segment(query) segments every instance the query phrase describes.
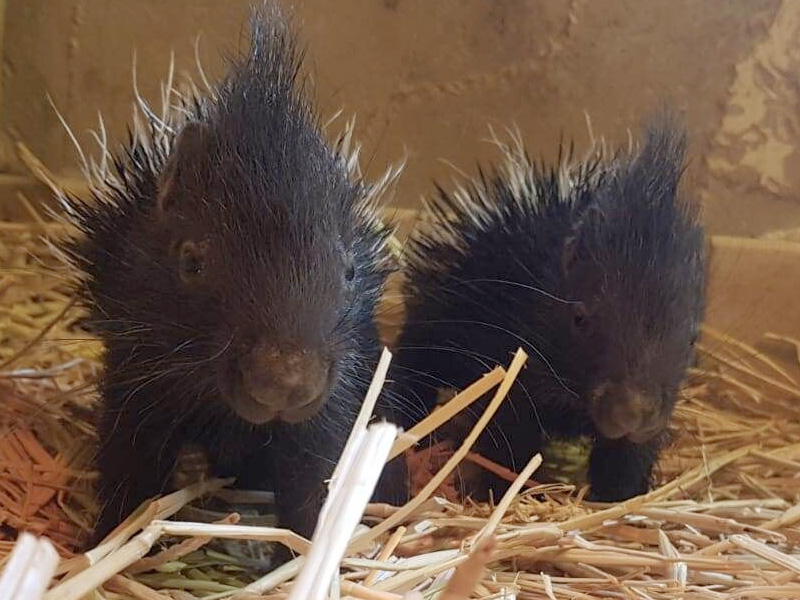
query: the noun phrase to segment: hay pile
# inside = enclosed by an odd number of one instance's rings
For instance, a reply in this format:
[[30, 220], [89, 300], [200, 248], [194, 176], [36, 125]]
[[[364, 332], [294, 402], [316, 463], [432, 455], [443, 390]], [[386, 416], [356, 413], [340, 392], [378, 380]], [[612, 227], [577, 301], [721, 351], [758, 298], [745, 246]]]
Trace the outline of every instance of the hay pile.
[[[599, 598], [655, 599], [800, 598], [800, 404], [800, 386], [794, 373], [721, 334], [707, 330], [705, 353], [709, 366], [691, 375], [674, 417], [675, 443], [659, 464], [660, 489], [615, 507], [582, 503], [583, 490], [561, 483], [523, 488], [539, 463], [533, 460], [518, 482], [524, 491], [493, 506], [465, 504], [422, 494], [406, 507], [369, 506], [364, 528], [356, 533], [331, 594], [375, 600], [397, 600], [414, 588], [430, 599], [442, 590], [453, 569], [466, 560], [472, 543], [494, 532], [497, 542], [490, 568], [474, 590], [474, 598], [586, 599]], [[90, 463], [94, 435], [89, 408], [94, 400], [91, 382], [97, 373], [99, 346], [79, 329], [64, 280], [40, 234], [59, 234], [58, 226], [35, 222], [30, 225], [0, 224], [0, 561], [7, 556], [19, 530], [29, 530], [51, 538], [63, 559], [47, 600], [83, 597], [85, 591], [108, 579], [91, 598], [139, 600], [245, 597], [284, 598], [303, 561], [300, 557], [262, 578], [248, 562], [220, 551], [213, 541], [216, 536], [280, 540], [303, 553], [308, 542], [277, 529], [237, 526], [238, 516], [219, 514], [216, 525], [164, 521], [201, 494], [216, 493], [226, 482], [208, 481], [161, 499], [140, 510], [105, 544], [86, 556], [74, 552], [90, 526], [93, 510]], [[479, 384], [492, 390], [519, 365], [511, 364], [507, 373], [500, 369]], [[237, 503], [257, 502], [257, 495], [234, 494]], [[444, 481], [449, 473], [441, 472], [426, 494]], [[395, 444], [401, 450], [408, 437]]]

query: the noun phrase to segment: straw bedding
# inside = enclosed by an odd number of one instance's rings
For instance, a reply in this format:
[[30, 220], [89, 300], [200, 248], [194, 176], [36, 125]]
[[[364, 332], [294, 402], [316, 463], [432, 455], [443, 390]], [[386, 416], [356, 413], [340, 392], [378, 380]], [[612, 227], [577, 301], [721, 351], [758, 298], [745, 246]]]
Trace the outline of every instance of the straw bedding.
[[[540, 484], [523, 480], [543, 478], [534, 460], [519, 482], [523, 492], [494, 506], [459, 503], [447, 489], [448, 473], [441, 472], [432, 484], [445, 494], [426, 497], [431, 484], [407, 508], [368, 506], [364, 529], [351, 545], [333, 594], [376, 600], [398, 599], [413, 588], [429, 599], [441, 591], [453, 569], [467, 559], [467, 547], [494, 532], [497, 544], [488, 569], [473, 591], [473, 598], [587, 599], [594, 598], [659, 599], [800, 598], [800, 387], [797, 369], [788, 372], [763, 355], [717, 332], [705, 331], [705, 368], [690, 375], [674, 418], [675, 441], [658, 466], [661, 488], [620, 505], [591, 505], [582, 501], [583, 489], [567, 483]], [[30, 224], [0, 224], [0, 562], [7, 556], [20, 529], [49, 537], [63, 558], [48, 600], [83, 597], [86, 590], [106, 580], [101, 589], [85, 597], [136, 600], [285, 596], [303, 559], [297, 559], [265, 577], [246, 558], [226, 552], [214, 537], [279, 538], [302, 553], [308, 542], [270, 528], [241, 528], [239, 514], [200, 508], [185, 509], [171, 526], [164, 520], [205, 492], [239, 506], [263, 502], [265, 495], [217, 492], [226, 482], [206, 481], [146, 506], [108, 542], [88, 555], [76, 554], [77, 545], [90, 527], [94, 508], [90, 462], [94, 438], [91, 413], [100, 347], [79, 328], [80, 313], [71, 303], [64, 275], [41, 236], [59, 235], [59, 226], [35, 220]], [[578, 469], [585, 456], [580, 448], [568, 445], [550, 449], [545, 462], [567, 462], [561, 474]], [[410, 454], [412, 465], [443, 466], [454, 451], [437, 448]], [[414, 480], [422, 487], [432, 475], [417, 467]], [[798, 349], [797, 341], [775, 336], [777, 342]], [[217, 520], [206, 528], [188, 521]], [[506, 373], [500, 369], [495, 386]]]

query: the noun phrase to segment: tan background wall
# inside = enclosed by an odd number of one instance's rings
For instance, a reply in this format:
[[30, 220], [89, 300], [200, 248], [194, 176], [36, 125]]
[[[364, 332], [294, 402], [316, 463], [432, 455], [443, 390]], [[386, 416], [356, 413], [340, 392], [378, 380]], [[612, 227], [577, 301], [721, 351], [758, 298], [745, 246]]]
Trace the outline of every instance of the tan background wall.
[[[588, 139], [585, 114], [590, 116], [594, 131], [618, 143], [626, 140], [627, 130], [666, 101], [685, 113], [692, 140], [691, 186], [704, 201], [711, 231], [749, 236], [800, 223], [800, 2], [793, 0], [365, 0], [305, 0], [296, 3], [319, 103], [327, 113], [339, 108], [358, 115], [359, 133], [375, 171], [407, 152], [408, 166], [399, 190], [398, 205], [415, 205], [434, 177], [448, 181], [454, 171], [442, 159], [471, 171], [476, 161], [496, 156], [485, 142], [489, 125], [519, 125], [533, 155], [554, 156], [561, 134], [584, 145]], [[7, 0], [3, 54], [1, 171], [25, 173], [15, 158], [12, 141], [24, 140], [50, 168], [67, 175], [76, 159], [45, 97], [48, 93], [78, 133], [96, 125], [97, 110], [102, 112], [112, 139], [123, 134], [130, 114], [132, 50], [137, 49], [139, 86], [144, 96], [155, 100], [173, 49], [179, 69], [193, 69], [193, 42], [199, 32], [202, 62], [210, 73], [219, 73], [219, 52], [242, 48], [246, 0]], [[13, 194], [3, 187], [0, 203], [14, 203]]]

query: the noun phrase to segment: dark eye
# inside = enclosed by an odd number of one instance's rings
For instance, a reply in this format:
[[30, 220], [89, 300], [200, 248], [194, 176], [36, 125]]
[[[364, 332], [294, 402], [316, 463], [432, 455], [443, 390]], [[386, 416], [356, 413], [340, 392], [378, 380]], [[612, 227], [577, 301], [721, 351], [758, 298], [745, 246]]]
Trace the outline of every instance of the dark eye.
[[355, 269], [354, 265], [350, 264], [346, 267], [345, 273], [345, 277], [346, 281], [351, 282], [354, 280], [355, 276]]
[[588, 315], [586, 308], [584, 304], [580, 302], [574, 304], [573, 311], [573, 325], [575, 329], [580, 330], [585, 329], [588, 324], [589, 320]]
[[193, 241], [184, 241], [180, 247], [178, 261], [178, 267], [180, 276], [183, 281], [187, 283], [195, 282], [202, 274], [203, 270], [203, 258], [201, 249]]

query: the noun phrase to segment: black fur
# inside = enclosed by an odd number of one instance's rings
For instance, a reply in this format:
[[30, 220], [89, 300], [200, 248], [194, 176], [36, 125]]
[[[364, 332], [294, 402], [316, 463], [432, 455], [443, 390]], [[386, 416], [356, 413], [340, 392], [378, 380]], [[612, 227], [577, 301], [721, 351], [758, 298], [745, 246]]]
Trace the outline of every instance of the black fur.
[[[480, 454], [518, 470], [552, 437], [594, 436], [595, 440], [589, 472], [593, 497], [610, 502], [646, 492], [679, 386], [694, 355], [694, 342], [704, 309], [705, 272], [704, 237], [695, 206], [681, 199], [678, 188], [683, 166], [685, 140], [666, 119], [649, 127], [640, 150], [549, 169], [532, 164], [523, 151], [509, 158], [508, 167], [470, 181], [455, 197], [442, 192], [432, 204], [435, 224], [411, 243], [408, 256], [407, 325], [399, 341], [393, 371], [396, 394], [427, 412], [434, 406], [437, 387], [464, 388], [496, 364], [506, 365], [519, 345], [531, 356], [509, 397], [477, 444]], [[636, 443], [626, 437], [605, 440], [596, 427], [597, 415], [612, 429], [616, 424], [604, 411], [624, 416], [625, 408], [614, 404], [612, 385], [630, 386], [653, 398], [654, 429]], [[592, 407], [599, 384], [609, 382], [611, 404]], [[487, 490], [478, 488], [472, 495], [482, 496]], [[495, 480], [492, 485], [502, 491], [504, 484]]]
[[[331, 473], [359, 409], [379, 353], [373, 313], [390, 267], [386, 232], [376, 220], [369, 187], [350, 174], [346, 156], [328, 146], [297, 76], [301, 61], [293, 34], [277, 8], [268, 3], [252, 18], [252, 52], [233, 66], [229, 76], [207, 97], [196, 96], [172, 112], [167, 129], [151, 112], [146, 133], [136, 132], [115, 162], [115, 173], [95, 189], [94, 202], [70, 201], [70, 210], [83, 235], [70, 243], [66, 251], [82, 273], [80, 292], [90, 313], [89, 323], [106, 344], [105, 365], [101, 388], [103, 402], [98, 459], [102, 511], [94, 533], [96, 542], [146, 498], [168, 490], [177, 452], [187, 442], [204, 446], [220, 475], [238, 475], [238, 487], [276, 490], [282, 525], [310, 536], [324, 493], [324, 481]], [[258, 335], [318, 347], [336, 366], [331, 393], [320, 412], [305, 422], [254, 425], [237, 416], [225, 403], [228, 375], [244, 345]], [[187, 283], [179, 277], [177, 248], [187, 239], [206, 248], [201, 280]]]

